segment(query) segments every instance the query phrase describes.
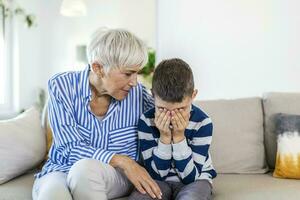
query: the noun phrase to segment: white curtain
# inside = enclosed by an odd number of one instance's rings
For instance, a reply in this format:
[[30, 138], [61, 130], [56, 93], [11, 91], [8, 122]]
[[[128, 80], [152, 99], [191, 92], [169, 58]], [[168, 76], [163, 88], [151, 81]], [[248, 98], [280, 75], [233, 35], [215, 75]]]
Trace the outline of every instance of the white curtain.
[[[19, 66], [18, 57], [18, 39], [17, 30], [18, 26], [14, 15], [9, 15], [5, 17], [3, 13], [3, 8], [0, 17], [1, 23], [0, 34], [0, 44], [1, 48], [0, 53], [1, 53], [0, 58], [1, 65], [0, 70], [0, 119], [2, 119], [14, 116], [16, 113], [18, 101], [17, 103], [18, 96], [18, 80], [19, 76], [18, 71]], [[7, 7], [8, 6], [12, 9], [15, 7], [14, 0], [5, 1]]]

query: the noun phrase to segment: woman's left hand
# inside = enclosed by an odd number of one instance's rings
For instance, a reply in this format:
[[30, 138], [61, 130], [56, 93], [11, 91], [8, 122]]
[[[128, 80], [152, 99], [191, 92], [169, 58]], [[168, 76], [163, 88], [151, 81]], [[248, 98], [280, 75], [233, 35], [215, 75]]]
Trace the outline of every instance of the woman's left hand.
[[158, 185], [151, 177], [145, 168], [141, 167], [138, 163], [126, 156], [120, 155], [115, 155], [113, 159], [118, 160], [117, 162], [114, 161], [111, 163], [113, 167], [114, 166], [119, 167], [124, 170], [124, 172], [127, 177], [137, 190], [143, 194], [144, 194], [148, 193], [152, 198], [156, 198], [161, 199], [162, 195], [161, 191]]

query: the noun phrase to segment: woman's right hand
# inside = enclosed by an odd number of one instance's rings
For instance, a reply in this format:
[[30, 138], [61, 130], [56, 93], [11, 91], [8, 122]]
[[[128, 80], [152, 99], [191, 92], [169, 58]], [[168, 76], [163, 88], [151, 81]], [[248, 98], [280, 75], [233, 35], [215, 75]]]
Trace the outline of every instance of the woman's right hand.
[[151, 177], [146, 170], [142, 167], [136, 162], [130, 158], [126, 156], [120, 155], [114, 155], [112, 160], [118, 160], [117, 162], [113, 161], [112, 162], [111, 164], [116, 166], [122, 169], [127, 177], [137, 190], [143, 194], [149, 193], [148, 194], [153, 198], [163, 199], [162, 198], [162, 193], [158, 185]]
[[165, 144], [170, 144], [172, 139], [171, 131], [170, 127], [171, 117], [171, 113], [165, 109], [163, 109], [159, 108], [155, 113], [155, 118], [154, 123], [155, 121], [155, 126], [157, 127], [160, 132], [160, 141]]

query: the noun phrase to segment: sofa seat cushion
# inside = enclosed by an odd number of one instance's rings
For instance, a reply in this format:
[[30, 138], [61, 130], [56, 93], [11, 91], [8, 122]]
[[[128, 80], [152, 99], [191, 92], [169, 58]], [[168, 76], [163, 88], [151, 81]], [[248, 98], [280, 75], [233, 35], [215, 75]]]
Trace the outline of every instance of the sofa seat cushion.
[[270, 199], [275, 200], [289, 199], [290, 200], [298, 200], [300, 196], [300, 181], [291, 179], [280, 179], [272, 177], [272, 172], [267, 174], [243, 175], [239, 174], [218, 174], [217, 178], [214, 181], [214, 200], [262, 200]]
[[[291, 200], [298, 200], [300, 195], [300, 181], [289, 179], [280, 179], [272, 177], [271, 173], [267, 174], [244, 175], [236, 174], [218, 174], [217, 178], [214, 181], [214, 200], [254, 200], [263, 200], [268, 199], [277, 200], [286, 199], [287, 197]], [[16, 178], [4, 184], [0, 185], [0, 200], [31, 200], [31, 193], [34, 180], [33, 173], [28, 173], [24, 175]], [[125, 196], [124, 198], [114, 199], [117, 200], [128, 200]]]
[[0, 199], [3, 200], [30, 200], [32, 199], [32, 195], [31, 193], [34, 180], [34, 173], [28, 173], [13, 179], [8, 182], [1, 185], [0, 186]]

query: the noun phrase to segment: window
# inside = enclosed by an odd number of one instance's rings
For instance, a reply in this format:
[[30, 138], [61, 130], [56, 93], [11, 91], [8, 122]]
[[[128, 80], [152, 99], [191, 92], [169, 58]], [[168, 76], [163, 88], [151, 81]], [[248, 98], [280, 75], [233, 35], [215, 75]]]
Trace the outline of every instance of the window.
[[10, 24], [10, 20], [8, 20], [4, 16], [4, 10], [3, 6], [0, 6], [0, 119], [4, 118], [11, 117], [14, 111], [13, 109], [12, 94], [13, 94], [11, 80], [12, 82], [11, 71], [11, 65], [9, 62], [9, 47], [8, 43], [10, 33], [8, 29], [8, 24]]
[[4, 9], [1, 5], [0, 8], [0, 105], [3, 105], [5, 102], [5, 81], [5, 64], [4, 47]]

